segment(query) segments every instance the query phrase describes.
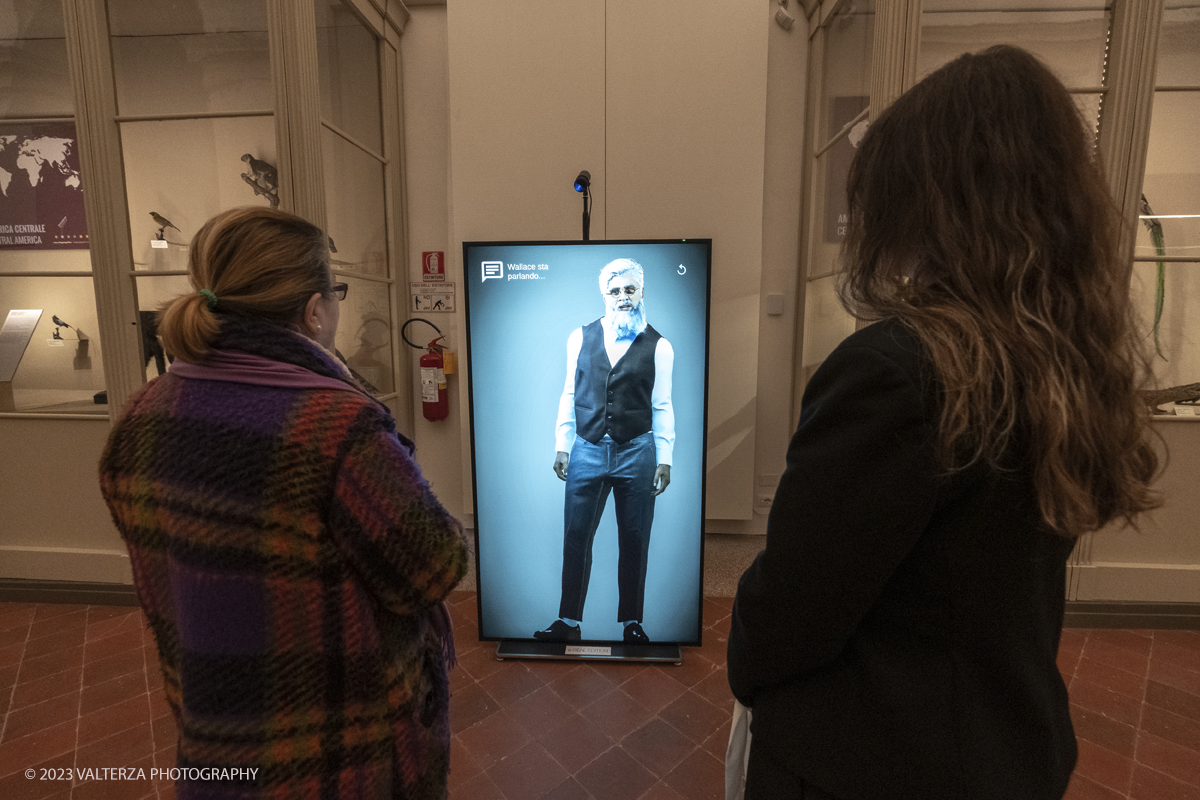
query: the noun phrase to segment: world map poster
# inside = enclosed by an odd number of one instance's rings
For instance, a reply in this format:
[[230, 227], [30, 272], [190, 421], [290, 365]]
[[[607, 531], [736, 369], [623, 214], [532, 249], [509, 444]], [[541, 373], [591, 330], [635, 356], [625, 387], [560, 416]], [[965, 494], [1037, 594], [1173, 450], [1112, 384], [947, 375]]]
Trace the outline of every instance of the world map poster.
[[0, 123], [0, 250], [85, 249], [89, 247], [81, 182], [79, 156], [74, 122], [53, 122], [49, 123]]

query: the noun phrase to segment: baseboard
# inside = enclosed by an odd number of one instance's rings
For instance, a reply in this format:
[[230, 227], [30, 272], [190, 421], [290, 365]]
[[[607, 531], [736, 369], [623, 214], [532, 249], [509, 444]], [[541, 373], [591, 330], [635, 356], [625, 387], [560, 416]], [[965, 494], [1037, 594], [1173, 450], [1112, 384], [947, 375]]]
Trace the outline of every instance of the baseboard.
[[125, 585], [131, 585], [133, 581], [129, 554], [114, 532], [114, 546], [101, 548], [58, 547], [0, 544], [0, 581], [11, 580]]
[[126, 584], [45, 580], [0, 579], [0, 602], [42, 603], [121, 606], [138, 606], [138, 600], [133, 586]]
[[[1200, 604], [1170, 604], [1166, 603], [1067, 601], [1063, 627], [1072, 628], [1170, 629], [1187, 629], [1200, 630]], [[134, 586], [125, 584], [40, 580], [0, 579], [0, 602], [49, 603], [91, 605], [137, 606], [138, 602]]]
[[1200, 630], [1200, 603], [1107, 602], [1091, 601], [1067, 601], [1063, 627], [1072, 628], [1164, 629], [1185, 629]]

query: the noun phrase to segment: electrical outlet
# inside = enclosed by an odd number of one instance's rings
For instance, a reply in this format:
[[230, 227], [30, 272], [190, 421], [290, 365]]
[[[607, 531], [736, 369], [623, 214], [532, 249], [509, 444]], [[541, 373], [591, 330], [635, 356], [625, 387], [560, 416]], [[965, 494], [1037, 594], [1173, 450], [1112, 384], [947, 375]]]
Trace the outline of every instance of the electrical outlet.
[[760, 514], [768, 514], [771, 509], [773, 502], [773, 494], [764, 494], [757, 495], [754, 505], [754, 512]]
[[781, 473], [763, 473], [758, 475], [757, 480], [757, 485], [762, 489], [769, 490], [772, 494], [777, 487], [781, 477]]

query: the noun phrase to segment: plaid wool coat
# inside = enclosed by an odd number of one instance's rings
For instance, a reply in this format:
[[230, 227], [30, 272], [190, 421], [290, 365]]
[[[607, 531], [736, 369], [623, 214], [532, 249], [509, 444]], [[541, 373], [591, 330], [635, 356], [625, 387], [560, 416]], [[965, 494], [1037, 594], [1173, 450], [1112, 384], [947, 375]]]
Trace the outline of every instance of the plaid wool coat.
[[448, 686], [443, 649], [450, 632], [437, 624], [442, 601], [462, 577], [468, 560], [463, 529], [436, 500], [386, 408], [362, 392], [341, 363], [306, 338], [279, 327], [226, 317], [216, 347], [303, 368], [314, 374], [313, 388], [187, 378], [170, 373], [153, 380], [130, 400], [112, 433], [99, 466], [102, 493], [129, 551], [138, 596], [157, 640], [167, 697], [177, 719], [179, 767], [257, 768], [254, 780], [179, 782], [178, 797], [303, 798], [444, 798], [449, 757]]

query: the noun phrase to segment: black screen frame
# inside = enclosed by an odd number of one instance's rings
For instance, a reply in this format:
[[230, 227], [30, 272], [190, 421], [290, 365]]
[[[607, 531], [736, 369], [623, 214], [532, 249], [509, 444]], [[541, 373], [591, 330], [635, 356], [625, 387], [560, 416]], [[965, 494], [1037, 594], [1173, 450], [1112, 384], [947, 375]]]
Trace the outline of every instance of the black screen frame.
[[[697, 610], [695, 636], [687, 640], [655, 640], [654, 644], [689, 646], [701, 646], [703, 635], [703, 607], [705, 551], [704, 530], [707, 484], [708, 418], [711, 332], [712, 240], [708, 238], [678, 238], [672, 239], [554, 240], [509, 240], [463, 241], [462, 267], [468, 389], [468, 422], [470, 446], [475, 559], [477, 629], [479, 642], [536, 642], [532, 637], [485, 636], [483, 586], [480, 561], [480, 527], [477, 454], [476, 448], [475, 409], [471, 313], [471, 249], [487, 247], [527, 247], [560, 246], [585, 248], [618, 245], [701, 244], [705, 245], [706, 267], [704, 294], [704, 349], [700, 485], [699, 576], [696, 604]], [[589, 645], [622, 645], [621, 640], [583, 638], [578, 644]]]

